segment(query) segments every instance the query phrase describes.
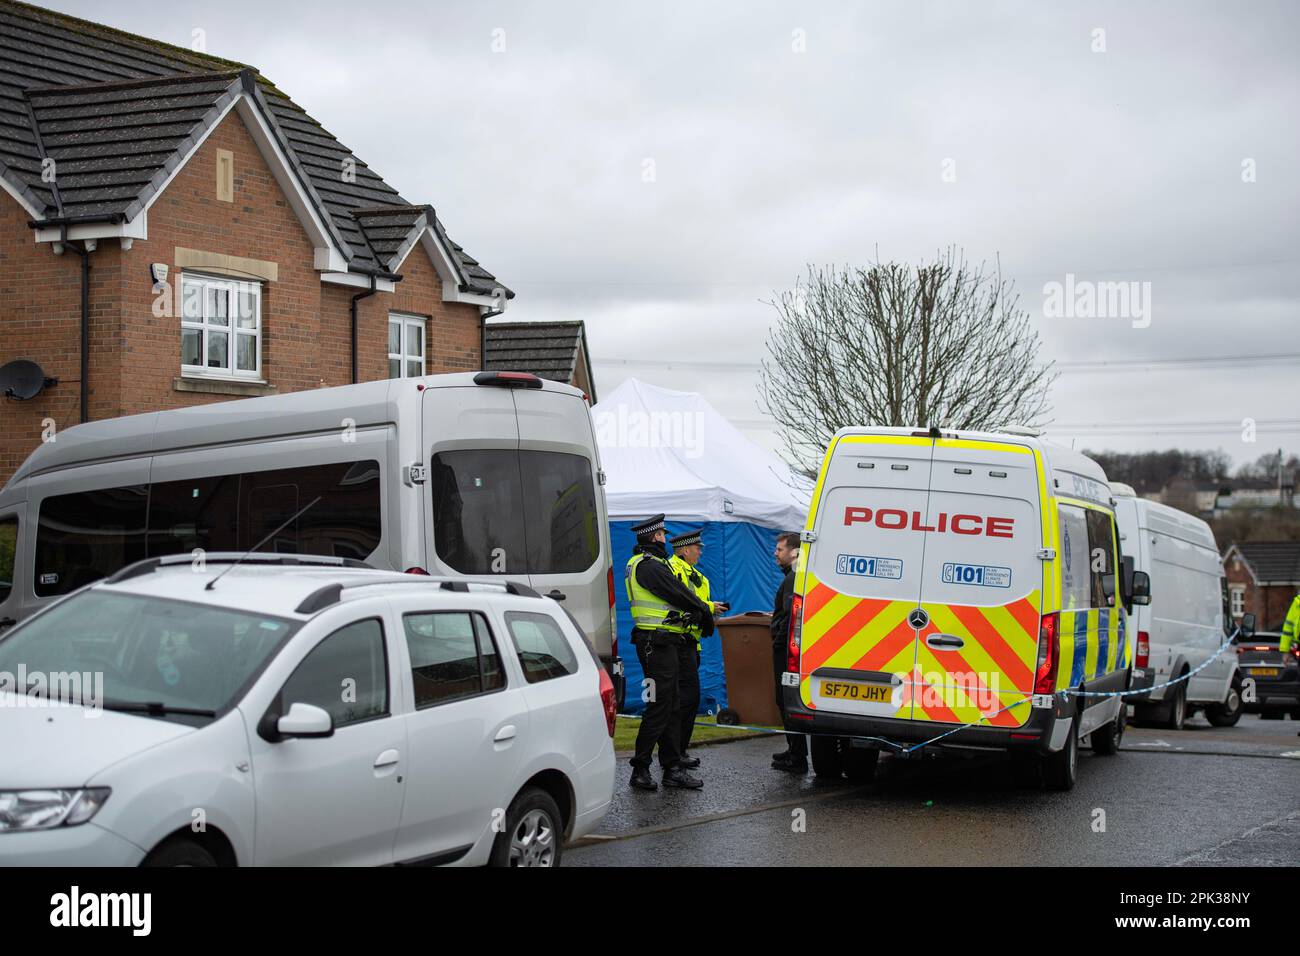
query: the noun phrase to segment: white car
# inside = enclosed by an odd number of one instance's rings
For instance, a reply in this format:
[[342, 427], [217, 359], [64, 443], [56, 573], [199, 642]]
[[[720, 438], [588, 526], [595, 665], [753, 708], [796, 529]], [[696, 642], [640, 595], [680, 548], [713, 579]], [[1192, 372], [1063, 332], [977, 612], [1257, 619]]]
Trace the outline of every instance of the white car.
[[180, 556], [143, 561], [42, 610], [0, 638], [0, 862], [9, 865], [199, 865], [436, 864], [557, 865], [565, 842], [593, 831], [608, 810], [615, 776], [613, 682], [563, 607], [520, 584], [435, 578], [372, 570], [331, 558], [259, 554], [207, 557], [205, 566]]

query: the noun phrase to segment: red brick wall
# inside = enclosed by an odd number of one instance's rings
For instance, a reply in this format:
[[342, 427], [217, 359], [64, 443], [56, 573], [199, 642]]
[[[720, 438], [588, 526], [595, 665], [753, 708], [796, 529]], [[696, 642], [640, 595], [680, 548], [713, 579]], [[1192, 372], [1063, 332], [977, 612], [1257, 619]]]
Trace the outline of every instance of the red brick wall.
[[1256, 614], [1257, 630], [1280, 630], [1297, 591], [1295, 586], [1262, 586], [1256, 585], [1245, 563], [1233, 557], [1225, 563], [1225, 574], [1231, 590], [1234, 585], [1244, 585], [1244, 612]]
[[[150, 263], [168, 263], [173, 287], [179, 283], [175, 247], [277, 262], [278, 280], [262, 284], [262, 364], [264, 376], [280, 393], [351, 382], [350, 300], [360, 289], [323, 284], [314, 266], [313, 246], [237, 113], [228, 115], [148, 211], [148, 240], [137, 240], [124, 252], [116, 239], [102, 240], [91, 258], [91, 327], [90, 418], [95, 419], [231, 399], [227, 396], [177, 391], [172, 383], [180, 373], [180, 330], [177, 301], [170, 316], [155, 317]], [[79, 421], [80, 259], [74, 252], [55, 256], [49, 243], [36, 244], [27, 213], [8, 194], [0, 195], [0, 364], [19, 357], [35, 360], [61, 383], [27, 403], [0, 400], [0, 485], [41, 440], [42, 421], [49, 417], [62, 429]], [[404, 277], [393, 294], [379, 292], [359, 303], [359, 378], [366, 380], [387, 377], [387, 317], [390, 310], [428, 316], [426, 361], [429, 374], [479, 368], [479, 310], [473, 305], [443, 303], [441, 284], [428, 255], [418, 245], [400, 269]], [[216, 197], [216, 150], [229, 149], [235, 157], [235, 202], [219, 202]]]

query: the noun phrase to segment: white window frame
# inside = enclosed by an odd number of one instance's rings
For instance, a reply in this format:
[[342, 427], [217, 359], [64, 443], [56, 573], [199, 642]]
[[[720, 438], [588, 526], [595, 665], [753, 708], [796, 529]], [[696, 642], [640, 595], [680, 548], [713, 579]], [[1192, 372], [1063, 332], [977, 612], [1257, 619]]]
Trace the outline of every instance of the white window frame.
[[[394, 325], [399, 326], [399, 353], [387, 352], [390, 365], [393, 360], [398, 360], [398, 378], [420, 377], [427, 374], [427, 365], [428, 343], [427, 331], [428, 317], [404, 313], [390, 312], [388, 317], [389, 333]], [[416, 356], [407, 353], [409, 331], [412, 327], [420, 330], [422, 348], [418, 358], [420, 365], [418, 376], [409, 375], [406, 363], [416, 360]]]
[[[194, 330], [200, 332], [200, 356], [205, 364], [208, 351], [208, 340], [210, 332], [225, 332], [228, 336], [227, 357], [229, 367], [219, 368], [206, 365], [189, 365], [184, 363], [182, 350], [182, 376], [195, 377], [262, 381], [262, 286], [260, 282], [239, 280], [184, 271], [180, 279], [180, 320], [182, 330]], [[209, 289], [220, 289], [227, 294], [227, 325], [211, 322], [208, 313]], [[238, 328], [235, 305], [242, 291], [252, 295], [255, 322], [252, 329]], [[239, 336], [254, 338], [255, 369], [249, 370], [236, 368]], [[197, 319], [187, 317], [185, 311], [189, 288], [201, 287], [200, 299], [202, 315]]]
[[1245, 585], [1231, 585], [1229, 589], [1230, 601], [1230, 615], [1235, 619], [1240, 619], [1245, 612]]

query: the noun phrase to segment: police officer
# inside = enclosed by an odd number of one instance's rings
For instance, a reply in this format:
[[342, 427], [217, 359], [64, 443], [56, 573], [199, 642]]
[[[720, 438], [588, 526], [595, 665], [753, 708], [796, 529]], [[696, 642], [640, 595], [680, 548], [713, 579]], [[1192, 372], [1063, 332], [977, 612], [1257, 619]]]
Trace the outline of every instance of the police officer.
[[[771, 632], [773, 647], [773, 664], [776, 683], [776, 701], [779, 709], [784, 712], [784, 700], [782, 678], [788, 663], [788, 638], [795, 579], [794, 569], [800, 546], [800, 535], [796, 532], [783, 532], [778, 537], [773, 557], [784, 577], [777, 592], [771, 622]], [[787, 749], [773, 756], [771, 765], [774, 769], [797, 774], [806, 774], [808, 769], [806, 740], [804, 735], [786, 733]]]
[[[700, 625], [692, 625], [688, 632], [688, 641], [683, 645], [679, 665], [679, 694], [681, 717], [681, 766], [688, 768], [699, 767], [700, 759], [687, 753], [699, 707], [700, 695], [699, 669], [702, 649], [701, 640], [702, 635]], [[710, 582], [697, 566], [702, 554], [702, 531], [694, 530], [677, 535], [668, 540], [673, 549], [670, 562], [679, 580], [692, 591], [715, 615], [727, 609], [728, 605], [710, 600]]]
[[1285, 619], [1281, 634], [1279, 649], [1282, 653], [1288, 652], [1293, 644], [1300, 639], [1300, 593], [1296, 593]]
[[638, 542], [625, 570], [625, 580], [634, 626], [631, 639], [651, 692], [638, 733], [630, 783], [634, 788], [653, 791], [658, 788], [649, 771], [654, 749], [658, 745], [664, 785], [693, 789], [704, 786], [702, 781], [682, 768], [680, 743], [679, 664], [690, 626], [698, 624], [704, 637], [712, 634], [714, 626], [712, 611], [674, 575], [665, 546], [664, 514], [656, 515], [631, 528]]

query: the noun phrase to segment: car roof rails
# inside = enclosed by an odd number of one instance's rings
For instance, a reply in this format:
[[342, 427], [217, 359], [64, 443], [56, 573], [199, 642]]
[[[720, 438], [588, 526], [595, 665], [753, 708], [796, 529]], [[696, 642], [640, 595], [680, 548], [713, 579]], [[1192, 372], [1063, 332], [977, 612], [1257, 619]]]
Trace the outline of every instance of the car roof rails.
[[[284, 567], [291, 566], [349, 568], [374, 570], [373, 566], [357, 559], [323, 555], [290, 554], [267, 552], [255, 552], [251, 554], [240, 552], [207, 552], [202, 557], [203, 566], [214, 564], [232, 564], [241, 560], [245, 564], [271, 564]], [[105, 579], [104, 583], [116, 583], [155, 572], [161, 568], [195, 563], [196, 559], [192, 554], [182, 553], [148, 558], [129, 565]]]
[[372, 581], [362, 581], [346, 583], [337, 582], [322, 586], [307, 596], [295, 609], [296, 614], [314, 614], [339, 602], [343, 591], [366, 587], [405, 584], [431, 586], [436, 585], [439, 590], [461, 593], [470, 593], [470, 585], [482, 585], [502, 588], [507, 594], [540, 599], [542, 595], [527, 585], [514, 581], [500, 581], [469, 578], [444, 578], [425, 575], [412, 576]]

